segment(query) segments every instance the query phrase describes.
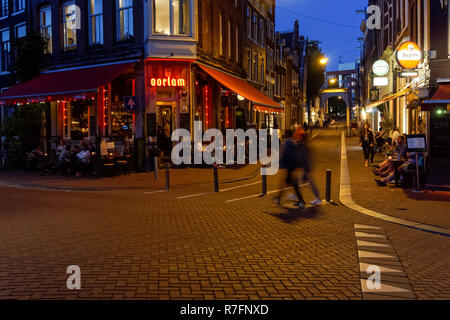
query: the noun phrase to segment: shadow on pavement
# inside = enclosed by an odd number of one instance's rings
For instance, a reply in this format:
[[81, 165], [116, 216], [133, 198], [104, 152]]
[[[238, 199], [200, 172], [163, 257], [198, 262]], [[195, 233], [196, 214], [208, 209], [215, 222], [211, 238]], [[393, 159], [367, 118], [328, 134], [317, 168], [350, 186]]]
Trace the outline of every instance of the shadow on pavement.
[[314, 219], [318, 217], [322, 214], [320, 207], [308, 207], [304, 209], [290, 208], [285, 208], [285, 212], [280, 213], [276, 214], [275, 213], [267, 212], [269, 214], [281, 220], [286, 223], [293, 223], [298, 221], [302, 219]]

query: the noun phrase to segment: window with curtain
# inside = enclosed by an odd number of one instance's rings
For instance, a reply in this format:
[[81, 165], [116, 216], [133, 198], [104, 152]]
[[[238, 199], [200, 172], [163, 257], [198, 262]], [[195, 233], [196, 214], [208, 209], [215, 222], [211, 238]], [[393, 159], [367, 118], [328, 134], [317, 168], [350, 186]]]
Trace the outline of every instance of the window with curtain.
[[4, 72], [9, 70], [10, 64], [10, 36], [9, 29], [5, 29], [0, 31], [0, 35], [1, 39], [0, 38], [1, 44], [1, 49], [0, 47], [1, 53], [0, 51], [1, 57], [1, 69], [0, 71]]
[[44, 54], [51, 54], [52, 52], [52, 31], [51, 8], [52, 7], [49, 6], [41, 8], [40, 13], [40, 29], [41, 35], [45, 42], [46, 43], [46, 47], [44, 49]]
[[77, 44], [76, 33], [76, 8], [75, 4], [72, 0], [71, 2], [67, 2], [63, 4], [63, 25], [64, 47], [65, 50], [72, 50], [76, 49]]
[[157, 34], [174, 35], [190, 35], [191, 31], [191, 23], [190, 18], [191, 12], [190, 7], [191, 5], [190, 0], [153, 0], [153, 33]]
[[90, 45], [96, 45], [103, 44], [103, 0], [89, 0], [89, 41]]
[[134, 36], [133, 27], [133, 0], [117, 0], [117, 40], [120, 41], [129, 39]]

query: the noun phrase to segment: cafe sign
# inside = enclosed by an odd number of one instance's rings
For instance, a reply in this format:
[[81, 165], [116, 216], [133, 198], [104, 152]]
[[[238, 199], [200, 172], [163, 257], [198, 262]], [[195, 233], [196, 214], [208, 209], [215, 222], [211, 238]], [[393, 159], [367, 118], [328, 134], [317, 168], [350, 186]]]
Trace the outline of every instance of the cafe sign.
[[420, 63], [422, 59], [422, 52], [417, 44], [413, 42], [409, 41], [404, 43], [398, 48], [396, 56], [399, 65], [405, 69], [415, 69]]
[[376, 76], [380, 76], [380, 77], [384, 76], [389, 72], [390, 68], [388, 63], [384, 60], [377, 60], [373, 65], [372, 71]]

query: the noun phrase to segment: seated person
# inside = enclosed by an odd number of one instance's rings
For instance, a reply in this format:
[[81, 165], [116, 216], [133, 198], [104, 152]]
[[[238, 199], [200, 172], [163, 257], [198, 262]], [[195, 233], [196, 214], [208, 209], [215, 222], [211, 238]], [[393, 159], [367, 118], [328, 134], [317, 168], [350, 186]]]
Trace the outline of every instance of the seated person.
[[81, 150], [77, 155], [78, 160], [78, 164], [76, 173], [76, 177], [80, 177], [83, 172], [84, 174], [88, 170], [90, 162], [91, 153], [89, 149], [89, 146], [84, 140], [81, 144]]
[[[407, 161], [406, 161], [399, 167], [398, 171], [402, 179], [404, 175], [408, 169], [415, 168], [416, 164], [416, 154], [417, 153], [413, 152], [407, 154]], [[375, 183], [376, 182], [378, 186], [386, 186], [387, 184], [395, 179], [395, 172], [393, 171], [387, 176], [383, 179], [375, 179]], [[423, 154], [419, 152], [419, 167], [423, 167]]]
[[58, 159], [59, 169], [60, 167], [61, 172], [63, 175], [67, 175], [69, 171], [70, 167], [71, 159], [71, 145], [69, 144], [67, 144], [61, 152]]

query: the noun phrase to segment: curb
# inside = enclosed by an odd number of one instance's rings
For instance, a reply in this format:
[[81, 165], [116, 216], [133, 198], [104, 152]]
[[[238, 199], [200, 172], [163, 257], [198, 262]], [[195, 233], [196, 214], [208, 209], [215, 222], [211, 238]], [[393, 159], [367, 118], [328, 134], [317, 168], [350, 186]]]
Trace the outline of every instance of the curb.
[[369, 216], [393, 223], [414, 229], [444, 236], [450, 237], [450, 229], [443, 228], [426, 224], [398, 218], [383, 214], [370, 210], [359, 205], [354, 202], [351, 195], [351, 187], [348, 163], [347, 150], [344, 133], [342, 130], [341, 143], [341, 159], [340, 182], [339, 201], [345, 206], [353, 210]]

